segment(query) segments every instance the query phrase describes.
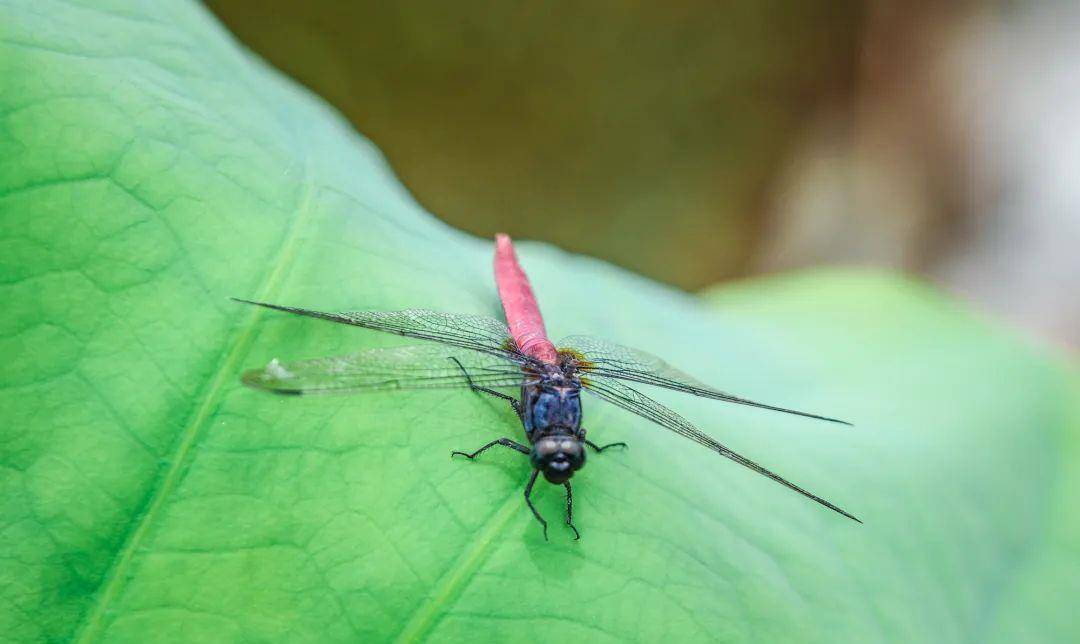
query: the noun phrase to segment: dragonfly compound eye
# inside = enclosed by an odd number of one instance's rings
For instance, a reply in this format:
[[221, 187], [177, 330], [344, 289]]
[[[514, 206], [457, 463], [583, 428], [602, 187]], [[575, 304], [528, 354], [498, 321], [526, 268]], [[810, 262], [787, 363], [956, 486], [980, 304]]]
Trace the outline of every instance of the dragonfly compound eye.
[[557, 436], [548, 436], [540, 439], [534, 444], [531, 456], [531, 460], [534, 467], [542, 471], [547, 481], [554, 483], [562, 483], [568, 480], [576, 470], [584, 466], [585, 455], [580, 442], [569, 437]]

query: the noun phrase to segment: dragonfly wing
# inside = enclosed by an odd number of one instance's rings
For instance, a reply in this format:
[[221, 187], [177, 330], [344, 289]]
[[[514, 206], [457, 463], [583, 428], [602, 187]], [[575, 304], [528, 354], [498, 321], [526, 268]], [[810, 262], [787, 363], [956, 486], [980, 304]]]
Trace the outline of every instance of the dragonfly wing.
[[475, 385], [489, 387], [520, 386], [524, 378], [521, 368], [516, 364], [495, 356], [437, 345], [412, 345], [397, 347], [372, 349], [348, 355], [283, 363], [274, 358], [265, 368], [249, 370], [243, 374], [242, 381], [249, 386], [283, 394], [303, 395], [387, 390], [468, 387], [467, 373]]
[[563, 340], [561, 351], [570, 350], [583, 356], [584, 360], [580, 368], [583, 372], [667, 388], [703, 397], [837, 423], [851, 425], [846, 421], [801, 411], [765, 404], [736, 396], [713, 388], [672, 366], [662, 359], [649, 353], [590, 336], [572, 336]]
[[517, 351], [505, 324], [487, 316], [448, 313], [422, 309], [409, 309], [397, 311], [364, 311], [326, 312], [233, 298], [237, 301], [285, 312], [381, 331], [418, 339], [431, 341], [499, 356], [521, 362], [527, 359]]
[[694, 441], [731, 460], [769, 478], [778, 483], [844, 516], [861, 523], [856, 517], [835, 505], [774, 473], [760, 465], [734, 452], [700, 430], [674, 411], [640, 392], [618, 381], [603, 376], [589, 375], [582, 378], [584, 388], [598, 397]]

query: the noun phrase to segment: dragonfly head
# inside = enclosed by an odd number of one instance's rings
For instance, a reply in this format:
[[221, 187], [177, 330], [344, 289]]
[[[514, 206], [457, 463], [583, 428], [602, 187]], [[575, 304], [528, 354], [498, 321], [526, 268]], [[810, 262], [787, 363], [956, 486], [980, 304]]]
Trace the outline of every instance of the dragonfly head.
[[541, 471], [547, 481], [557, 484], [561, 484], [565, 482], [572, 476], [574, 472], [583, 467], [585, 462], [585, 453], [581, 441], [569, 434], [552, 434], [539, 438], [533, 445], [530, 457], [533, 466]]

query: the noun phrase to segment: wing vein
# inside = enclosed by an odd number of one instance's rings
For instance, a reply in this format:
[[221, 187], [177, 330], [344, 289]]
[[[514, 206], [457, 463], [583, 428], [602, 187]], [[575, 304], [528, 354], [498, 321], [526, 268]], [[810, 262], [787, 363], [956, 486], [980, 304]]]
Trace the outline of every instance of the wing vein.
[[852, 425], [846, 421], [826, 416], [758, 402], [717, 390], [701, 382], [671, 365], [662, 359], [649, 353], [590, 336], [572, 336], [563, 340], [563, 344], [584, 357], [581, 371], [609, 378], [634, 382], [665, 388], [697, 396], [845, 425]]
[[586, 390], [611, 403], [657, 424], [716, 452], [722, 456], [742, 465], [856, 522], [863, 523], [858, 518], [821, 497], [814, 494], [753, 461], [733, 451], [700, 430], [674, 411], [633, 388], [602, 376], [596, 377], [591, 374], [582, 380]]

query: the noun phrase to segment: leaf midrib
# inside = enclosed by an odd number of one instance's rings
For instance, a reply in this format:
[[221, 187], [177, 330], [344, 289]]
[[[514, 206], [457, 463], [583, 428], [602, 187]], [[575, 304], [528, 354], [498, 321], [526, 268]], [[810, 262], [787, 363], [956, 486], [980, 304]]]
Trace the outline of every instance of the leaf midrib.
[[[120, 593], [128, 577], [127, 572], [137, 552], [160, 510], [183, 477], [191, 451], [201, 437], [206, 423], [218, 404], [224, 386], [236, 371], [236, 367], [247, 353], [253, 341], [255, 324], [263, 311], [257, 307], [251, 307], [239, 336], [230, 349], [224, 351], [193, 418], [182, 432], [170, 459], [170, 466], [158, 479], [146, 496], [147, 502], [136, 511], [137, 523], [129, 531], [102, 580], [94, 599], [74, 633], [73, 641], [83, 643], [94, 641], [112, 602]], [[295, 253], [296, 241], [311, 216], [314, 187], [310, 153], [305, 168], [302, 191], [297, 213], [286, 231], [269, 275], [258, 291], [259, 299], [271, 301]]]

